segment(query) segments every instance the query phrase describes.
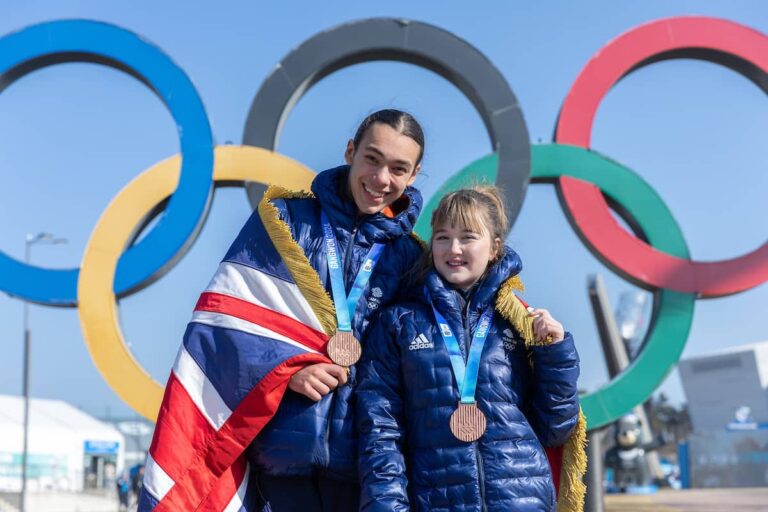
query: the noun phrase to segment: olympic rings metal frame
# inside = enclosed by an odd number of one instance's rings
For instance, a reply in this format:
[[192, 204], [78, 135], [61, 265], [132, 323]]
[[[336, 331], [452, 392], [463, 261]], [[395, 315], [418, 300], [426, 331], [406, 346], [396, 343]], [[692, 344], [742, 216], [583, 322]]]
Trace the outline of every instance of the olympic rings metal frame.
[[[667, 59], [690, 58], [709, 61], [726, 66], [752, 81], [768, 94], [768, 37], [754, 30], [725, 20], [700, 17], [684, 17], [656, 21], [640, 26], [612, 41], [591, 59], [575, 81], [563, 104], [557, 124], [555, 141], [589, 148], [592, 124], [599, 104], [616, 82], [649, 64]], [[559, 188], [572, 218], [593, 253], [625, 278], [644, 288], [663, 287], [687, 293], [698, 293], [707, 298], [738, 293], [768, 280], [768, 241], [752, 252], [733, 259], [715, 262], [698, 262], [659, 251], [626, 232], [612, 219], [606, 202], [596, 188], [561, 178]]]
[[[646, 399], [672, 369], [685, 345], [697, 296], [712, 297], [740, 291], [768, 280], [768, 244], [737, 260], [716, 263], [718, 272], [725, 272], [727, 284], [721, 286], [691, 259], [678, 225], [658, 195], [633, 171], [587, 148], [592, 119], [602, 97], [612, 85], [595, 85], [596, 76], [608, 72], [613, 82], [649, 63], [680, 56], [712, 60], [742, 73], [768, 92], [768, 37], [736, 23], [711, 18], [683, 17], [655, 21], [628, 31], [601, 50], [586, 66], [567, 96], [557, 124], [556, 144], [531, 146], [522, 113], [513, 92], [497, 69], [474, 47], [450, 33], [430, 25], [406, 20], [376, 19], [349, 23], [312, 37], [283, 59], [255, 96], [245, 125], [244, 145], [214, 148], [207, 116], [193, 85], [180, 69], [157, 48], [119, 27], [85, 20], [58, 21], [34, 26], [0, 39], [0, 77], [4, 87], [33, 70], [59, 62], [92, 61], [127, 72], [149, 86], [164, 102], [179, 125], [182, 153], [143, 172], [117, 195], [99, 220], [86, 247], [81, 270], [50, 270], [24, 265], [0, 252], [0, 290], [42, 304], [73, 306], [77, 301], [85, 341], [99, 371], [117, 394], [138, 412], [153, 421], [162, 398], [162, 387], [146, 373], [127, 348], [118, 324], [116, 299], [140, 289], [166, 273], [191, 246], [203, 224], [211, 199], [212, 185], [252, 182], [279, 184], [289, 188], [308, 188], [313, 173], [297, 162], [272, 152], [286, 117], [305, 92], [325, 76], [352, 64], [377, 60], [405, 61], [436, 72], [458, 87], [476, 107], [487, 128], [495, 153], [474, 162], [449, 179], [427, 205], [416, 227], [419, 234], [428, 235], [428, 218], [440, 194], [478, 180], [500, 183], [514, 206], [509, 219], [516, 219], [529, 181], [555, 183], [572, 225], [589, 249], [623, 277], [654, 292], [654, 315], [639, 356], [624, 372], [596, 391], [581, 399], [591, 429], [603, 427]], [[686, 277], [664, 281], [642, 261], [629, 261], [609, 246], [615, 242], [664, 264], [685, 264]], [[131, 244], [164, 200], [171, 198], [161, 220], [139, 243]], [[644, 243], [605, 218], [610, 216], [604, 194]], [[748, 278], [730, 277], [735, 267], [754, 274]], [[254, 204], [256, 189], [248, 183], [249, 200]], [[36, 285], [44, 280], [50, 289]], [[605, 237], [595, 226], [611, 234]]]
[[[179, 183], [160, 219], [141, 241], [130, 247], [120, 259], [115, 282], [118, 296], [124, 296], [140, 290], [167, 272], [188, 251], [187, 240], [197, 234], [204, 223], [211, 199], [213, 160], [213, 139], [208, 119], [202, 101], [192, 83], [183, 71], [159, 49], [133, 33], [110, 24], [84, 20], [64, 20], [35, 25], [0, 38], [0, 88], [4, 88], [20, 78], [38, 69], [60, 63], [85, 62], [101, 64], [127, 73], [144, 83], [161, 99], [172, 115], [177, 125], [183, 162]], [[28, 265], [12, 258], [0, 250], [0, 289], [22, 299], [47, 305], [76, 306], [78, 269], [49, 269]]]
[[[509, 85], [495, 66], [475, 48], [452, 33], [428, 24], [407, 20], [385, 19], [370, 19], [341, 25], [307, 40], [281, 60], [256, 94], [248, 114], [242, 144], [272, 149], [276, 148], [281, 129], [291, 110], [309, 89], [323, 78], [340, 69], [365, 62], [386, 60], [410, 63], [435, 72], [457, 87], [475, 107], [488, 132], [494, 152], [498, 154], [498, 184], [503, 191], [509, 210], [507, 214], [510, 226], [515, 222], [521, 208], [530, 174], [530, 147], [528, 131], [518, 102]], [[256, 208], [263, 191], [260, 187], [248, 186], [248, 194], [252, 207]]]

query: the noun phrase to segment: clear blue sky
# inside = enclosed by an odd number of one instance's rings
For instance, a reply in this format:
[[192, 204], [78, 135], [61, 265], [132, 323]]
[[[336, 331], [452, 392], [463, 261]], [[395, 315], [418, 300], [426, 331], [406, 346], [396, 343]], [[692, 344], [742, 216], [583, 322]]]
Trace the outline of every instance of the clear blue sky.
[[[191, 77], [205, 104], [217, 143], [240, 142], [248, 107], [260, 84], [283, 56], [313, 34], [347, 21], [376, 16], [404, 17], [428, 22], [456, 33], [488, 56], [510, 83], [522, 106], [532, 141], [549, 142], [561, 102], [581, 68], [607, 42], [640, 23], [672, 15], [701, 14], [730, 19], [768, 34], [768, 9], [763, 1], [529, 2], [308, 2], [94, 2], [36, 1], [5, 5], [0, 21], [0, 35], [40, 22], [65, 18], [86, 18], [114, 23], [137, 33], [162, 48]], [[92, 227], [111, 198], [138, 173], [179, 150], [175, 127], [160, 101], [137, 81], [117, 71], [89, 64], [72, 64], [43, 69], [20, 80], [0, 94], [0, 248], [22, 259], [25, 234], [46, 230], [70, 240], [67, 246], [35, 246], [32, 260], [48, 267], [77, 267]], [[726, 69], [703, 62], [675, 61], [653, 65], [623, 80], [605, 99], [596, 118], [592, 147], [636, 170], [661, 194], [680, 223], [694, 258], [705, 260], [731, 258], [750, 251], [767, 240], [768, 146], [768, 101], [756, 86]], [[479, 116], [457, 90], [436, 75], [406, 64], [372, 63], [342, 70], [317, 84], [296, 107], [285, 128], [279, 150], [318, 170], [341, 163], [344, 146], [359, 120], [374, 109], [391, 106], [410, 110], [422, 121], [428, 136], [423, 176], [418, 183], [427, 198], [445, 178], [491, 150]], [[509, 241], [524, 258], [528, 302], [547, 307], [576, 335], [583, 361], [582, 387], [592, 390], [608, 379], [585, 287], [589, 273], [603, 273], [614, 305], [622, 291], [634, 289], [593, 258], [570, 229], [551, 185], [532, 186]], [[193, 305], [250, 210], [243, 190], [217, 191], [208, 222], [191, 252], [163, 279], [121, 302], [122, 327], [137, 357], [156, 379], [165, 382]], [[84, 346], [75, 310], [32, 306], [33, 396], [63, 399], [99, 416], [132, 414], [100, 378]], [[768, 284], [735, 296], [698, 302], [685, 357], [740, 344], [768, 339]], [[21, 394], [22, 304], [0, 293], [0, 393]], [[685, 400], [675, 372], [662, 387], [677, 401]]]

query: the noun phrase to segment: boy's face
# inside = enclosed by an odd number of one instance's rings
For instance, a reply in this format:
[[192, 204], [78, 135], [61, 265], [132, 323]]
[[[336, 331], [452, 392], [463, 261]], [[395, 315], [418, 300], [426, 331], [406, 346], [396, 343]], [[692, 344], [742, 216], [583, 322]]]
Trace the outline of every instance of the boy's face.
[[383, 210], [401, 197], [407, 187], [413, 183], [420, 168], [416, 163], [421, 152], [420, 146], [411, 138], [398, 132], [386, 124], [375, 123], [368, 128], [358, 147], [354, 146], [353, 141], [349, 141], [345, 155], [346, 162], [350, 165], [349, 188], [359, 212], [363, 214], [374, 214]]

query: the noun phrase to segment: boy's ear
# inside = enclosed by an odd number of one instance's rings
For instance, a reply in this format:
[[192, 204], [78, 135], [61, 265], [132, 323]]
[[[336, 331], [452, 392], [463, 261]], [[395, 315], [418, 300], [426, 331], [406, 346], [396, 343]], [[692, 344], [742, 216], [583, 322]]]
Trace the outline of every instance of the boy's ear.
[[351, 139], [349, 139], [345, 152], [345, 160], [348, 165], [352, 165], [353, 158], [355, 150], [354, 141]]
[[408, 181], [407, 185], [410, 186], [414, 183], [421, 168], [421, 163], [417, 164], [413, 172]]

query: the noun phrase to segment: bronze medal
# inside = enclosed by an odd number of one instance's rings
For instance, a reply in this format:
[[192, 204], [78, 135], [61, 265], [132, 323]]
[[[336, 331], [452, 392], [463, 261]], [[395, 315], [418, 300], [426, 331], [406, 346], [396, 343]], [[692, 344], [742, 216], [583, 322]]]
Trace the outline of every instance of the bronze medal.
[[360, 343], [354, 336], [352, 332], [346, 331], [338, 331], [329, 339], [326, 350], [328, 355], [334, 363], [344, 367], [348, 367], [356, 363], [359, 359], [362, 352], [362, 348]]
[[482, 437], [486, 429], [486, 418], [482, 411], [477, 407], [476, 403], [459, 403], [458, 407], [452, 414], [450, 418], [450, 427], [451, 431], [456, 438], [465, 442], [472, 442]]

